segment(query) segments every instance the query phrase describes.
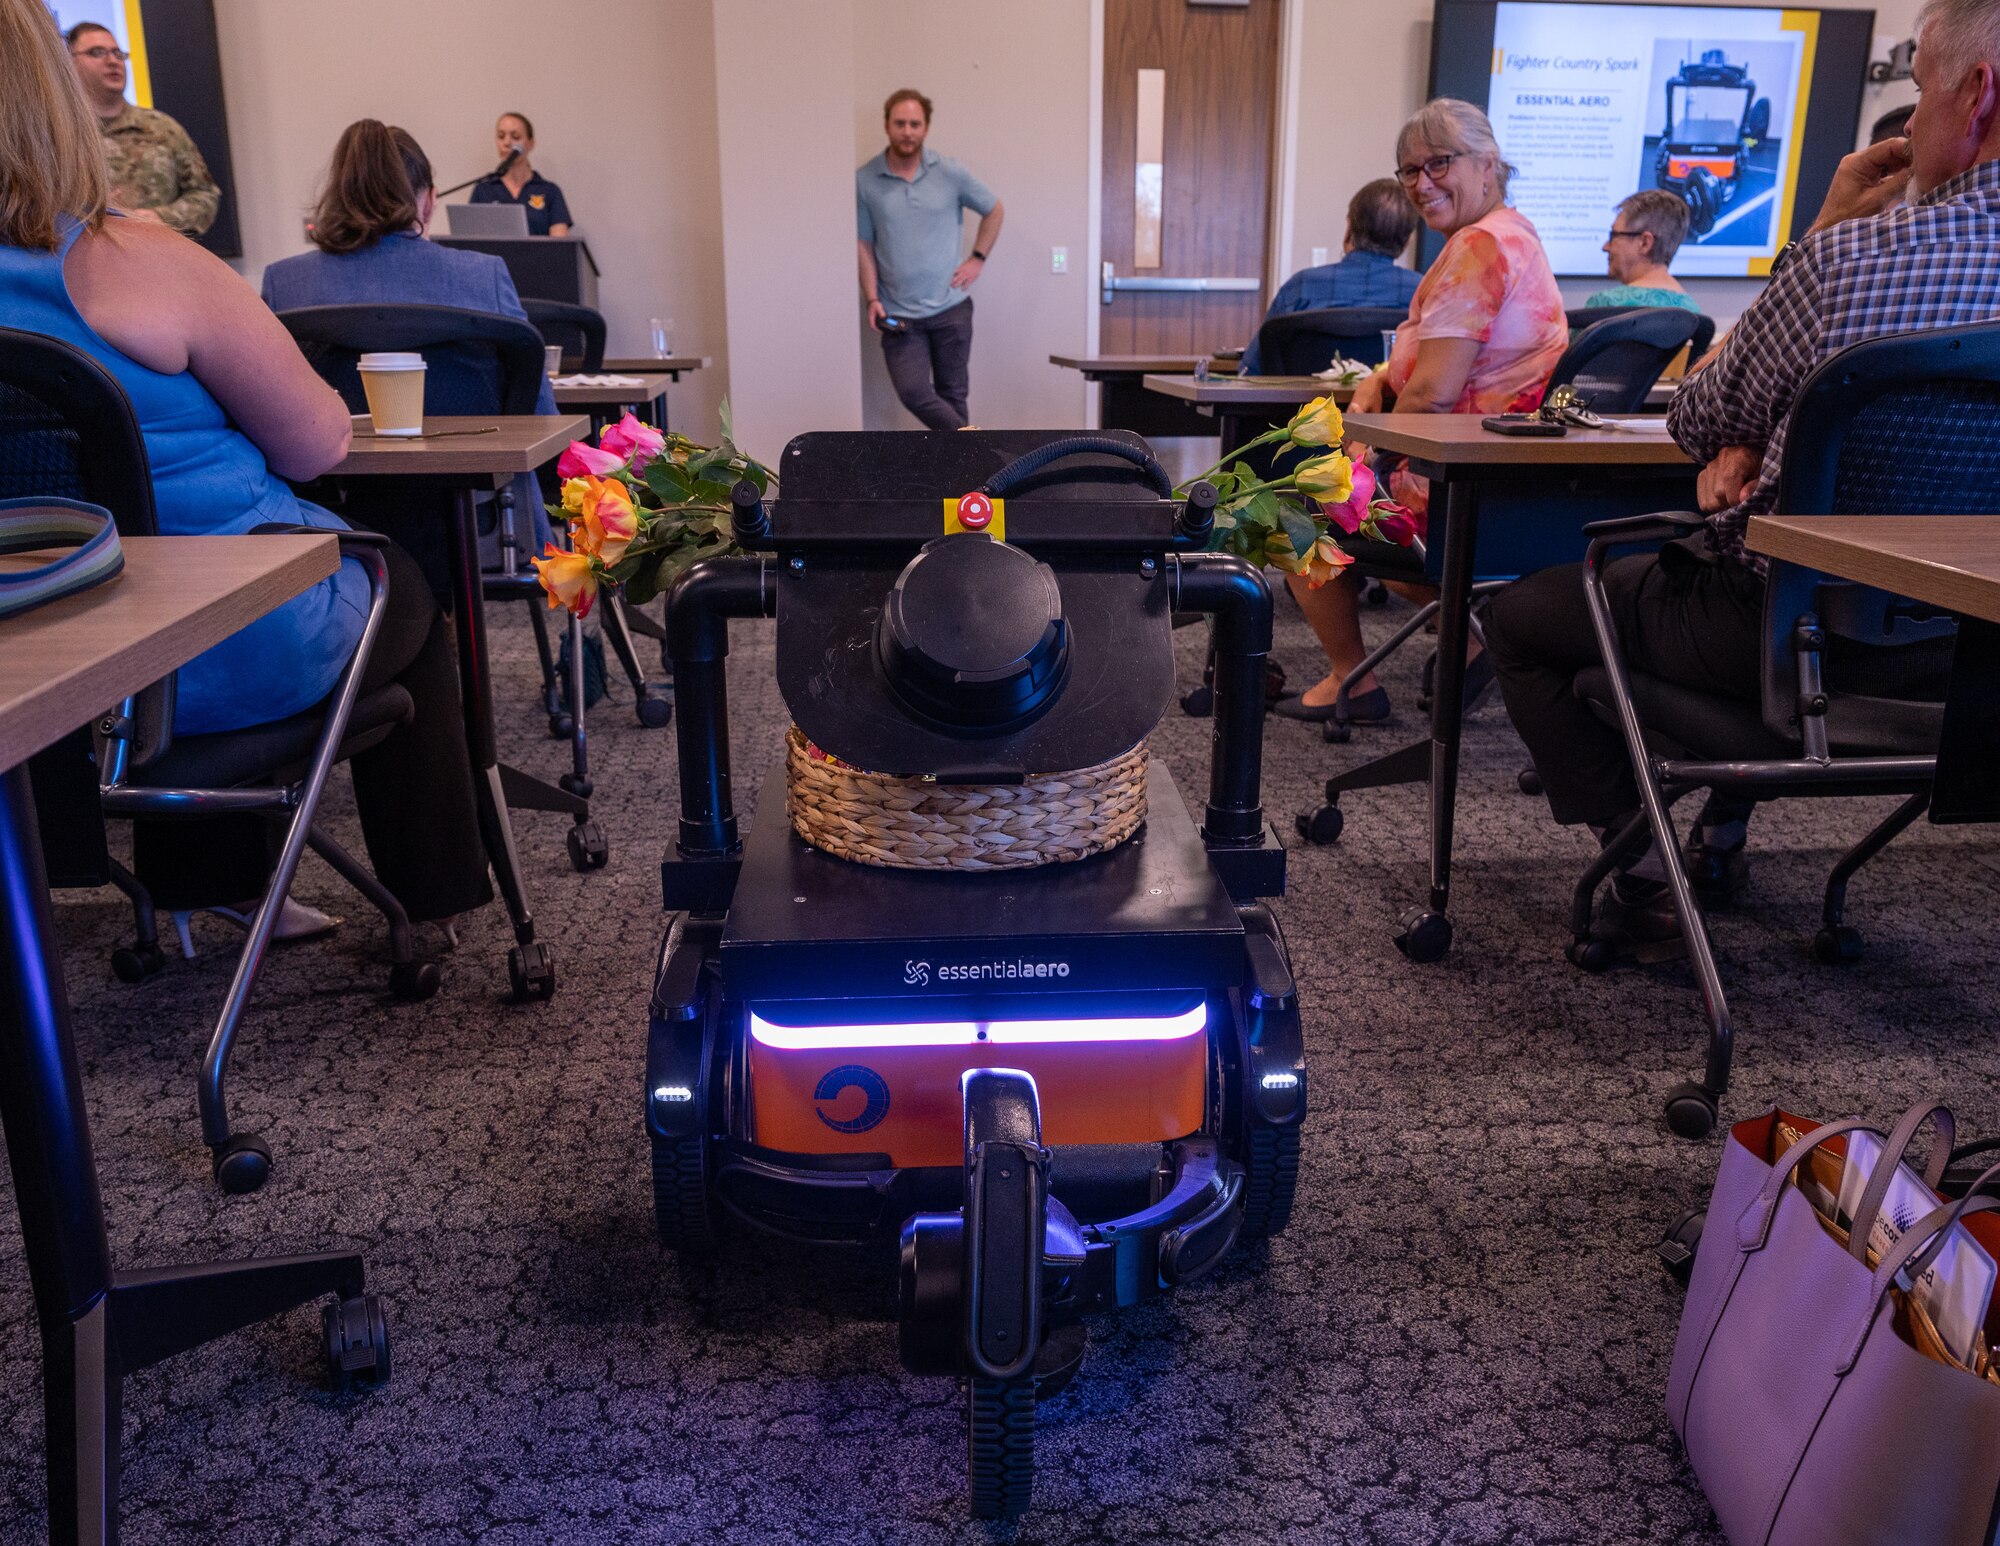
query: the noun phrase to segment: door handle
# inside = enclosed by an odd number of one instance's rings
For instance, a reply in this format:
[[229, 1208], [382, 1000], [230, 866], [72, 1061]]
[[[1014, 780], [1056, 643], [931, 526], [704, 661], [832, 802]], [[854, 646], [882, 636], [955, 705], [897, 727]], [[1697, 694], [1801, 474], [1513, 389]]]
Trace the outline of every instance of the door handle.
[[1259, 281], [1254, 278], [1212, 277], [1117, 277], [1112, 261], [1103, 261], [1101, 279], [1101, 304], [1108, 306], [1113, 304], [1115, 292], [1253, 292], [1259, 289]]

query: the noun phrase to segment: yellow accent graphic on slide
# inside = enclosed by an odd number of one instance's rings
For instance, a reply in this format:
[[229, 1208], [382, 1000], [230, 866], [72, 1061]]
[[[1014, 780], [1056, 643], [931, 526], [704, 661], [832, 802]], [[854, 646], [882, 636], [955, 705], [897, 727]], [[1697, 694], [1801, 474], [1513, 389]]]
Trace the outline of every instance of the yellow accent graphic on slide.
[[130, 57], [128, 68], [135, 104], [143, 108], [151, 108], [153, 104], [148, 57], [142, 13], [142, 0], [123, 0], [127, 37], [127, 46]]
[[1501, 76], [1504, 68], [1505, 50], [1496, 46], [1493, 51], [1492, 72], [1495, 77]]
[[1000, 543], [1006, 541], [1004, 499], [994, 498], [976, 492], [960, 498], [943, 499], [943, 526], [945, 534], [967, 533], [985, 535]]
[[[1774, 236], [1781, 247], [1791, 231], [1804, 129], [1815, 61], [1819, 15], [1817, 11], [1787, 9], [1781, 13], [1780, 31], [1801, 33], [1803, 42], [1792, 120], [1787, 139], [1783, 197], [1774, 229]], [[1773, 258], [1752, 259], [1747, 266], [1752, 277], [1769, 277]]]

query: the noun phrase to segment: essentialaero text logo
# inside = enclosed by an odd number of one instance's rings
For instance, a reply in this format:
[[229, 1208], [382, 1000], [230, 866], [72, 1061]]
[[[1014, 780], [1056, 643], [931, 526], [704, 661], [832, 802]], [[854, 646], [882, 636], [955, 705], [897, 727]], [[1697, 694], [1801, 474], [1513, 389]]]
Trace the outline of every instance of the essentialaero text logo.
[[1065, 979], [1070, 975], [1070, 963], [1062, 960], [1037, 960], [1014, 958], [960, 963], [942, 964], [935, 969], [938, 983], [957, 982], [982, 982]]
[[[817, 1116], [827, 1127], [842, 1133], [860, 1133], [876, 1127], [887, 1115], [890, 1104], [890, 1092], [886, 1083], [878, 1073], [862, 1065], [843, 1065], [830, 1070], [819, 1080], [814, 1092]], [[858, 1113], [850, 1117], [838, 1117], [830, 1114], [828, 1107], [836, 1103], [852, 1105], [840, 1098], [851, 1088], [862, 1091], [863, 1103]]]

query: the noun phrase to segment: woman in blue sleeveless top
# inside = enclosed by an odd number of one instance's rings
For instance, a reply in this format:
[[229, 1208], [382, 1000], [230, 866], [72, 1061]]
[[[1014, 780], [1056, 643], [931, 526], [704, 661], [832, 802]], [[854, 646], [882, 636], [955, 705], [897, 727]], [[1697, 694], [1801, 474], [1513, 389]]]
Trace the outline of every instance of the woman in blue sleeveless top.
[[[320, 381], [255, 293], [220, 261], [166, 227], [108, 212], [100, 138], [47, 9], [35, 0], [0, 0], [0, 284], [0, 314], [6, 325], [56, 338], [91, 356], [123, 387], [145, 439], [161, 535], [240, 534], [271, 522], [344, 530], [337, 517], [294, 496], [285, 480], [318, 477], [345, 455], [352, 428], [343, 402]], [[368, 689], [399, 679], [418, 692], [418, 724], [402, 728], [353, 764], [357, 798], [376, 871], [417, 917], [448, 917], [489, 899], [446, 632], [407, 555], [391, 552], [391, 603], [365, 679]], [[369, 587], [359, 564], [347, 562], [331, 577], [179, 669], [175, 732], [185, 735], [233, 730], [291, 716], [324, 700], [353, 653], [364, 627]], [[269, 880], [268, 826], [257, 817], [135, 824], [135, 866], [160, 905], [176, 910], [259, 896]], [[414, 839], [406, 808], [424, 812]]]

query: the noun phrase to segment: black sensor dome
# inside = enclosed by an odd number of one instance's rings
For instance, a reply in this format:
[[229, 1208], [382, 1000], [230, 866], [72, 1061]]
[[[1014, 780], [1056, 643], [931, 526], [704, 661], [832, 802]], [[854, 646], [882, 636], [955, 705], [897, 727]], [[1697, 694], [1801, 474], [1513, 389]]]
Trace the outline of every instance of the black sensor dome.
[[979, 534], [952, 534], [929, 542], [905, 567], [887, 596], [876, 630], [877, 659], [884, 676], [899, 700], [918, 714], [946, 726], [969, 731], [994, 731], [1031, 718], [1052, 704], [1066, 677], [1069, 631], [1063, 616], [1061, 593], [1053, 570], [1027, 553]]

